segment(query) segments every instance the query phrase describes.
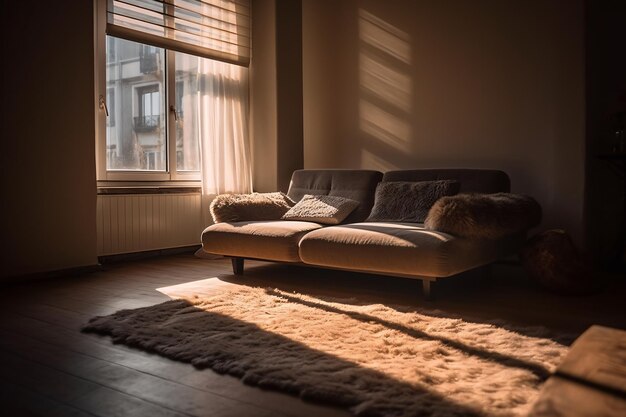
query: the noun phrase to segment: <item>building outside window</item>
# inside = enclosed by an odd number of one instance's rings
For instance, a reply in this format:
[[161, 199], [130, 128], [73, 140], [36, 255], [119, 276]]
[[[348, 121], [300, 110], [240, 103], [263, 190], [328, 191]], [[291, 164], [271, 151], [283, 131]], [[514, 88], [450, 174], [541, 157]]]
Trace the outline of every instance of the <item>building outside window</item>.
[[[114, 56], [108, 52], [111, 48], [116, 51], [116, 60], [106, 62], [106, 80], [108, 96], [119, 99], [119, 106], [109, 104], [109, 115], [107, 119], [107, 132], [106, 143], [107, 149], [115, 149], [116, 153], [108, 152], [106, 164], [107, 170], [133, 170], [166, 171], [166, 136], [164, 95], [160, 93], [166, 87], [165, 72], [165, 49], [149, 47], [153, 55], [159, 57], [154, 60], [158, 65], [149, 72], [145, 72], [141, 66], [142, 54], [145, 54], [146, 49], [144, 44], [108, 36], [106, 36], [107, 58]], [[116, 112], [119, 107], [119, 122]]]
[[[197, 107], [194, 101], [198, 90], [197, 79], [198, 61], [204, 59], [180, 53], [170, 54], [164, 49], [113, 37], [107, 36], [107, 51], [111, 48], [117, 51], [119, 59], [107, 61], [106, 70], [107, 95], [108, 108], [106, 147], [116, 151], [107, 153], [106, 165], [108, 170], [167, 171], [168, 136], [166, 106], [166, 93], [168, 82], [165, 69], [168, 58], [180, 61], [175, 63], [175, 79], [173, 97], [171, 112], [176, 112], [173, 118], [176, 153], [176, 167], [177, 171], [195, 172], [199, 171], [199, 153], [198, 132], [192, 124], [185, 126], [183, 116], [187, 113], [190, 121], [197, 118]], [[154, 56], [155, 67], [142, 65], [142, 61], [148, 55]], [[116, 108], [114, 104], [116, 96], [120, 100], [119, 123], [116, 123]], [[107, 52], [107, 57], [114, 56]], [[205, 74], [209, 79], [212, 74]]]

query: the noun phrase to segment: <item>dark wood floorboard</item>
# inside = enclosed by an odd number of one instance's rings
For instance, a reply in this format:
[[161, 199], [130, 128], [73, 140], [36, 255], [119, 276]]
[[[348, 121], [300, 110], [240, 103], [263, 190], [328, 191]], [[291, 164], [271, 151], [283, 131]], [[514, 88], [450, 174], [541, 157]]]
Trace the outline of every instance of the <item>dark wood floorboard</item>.
[[198, 370], [189, 365], [121, 345], [114, 345], [109, 338], [80, 332], [81, 326], [94, 316], [110, 314], [120, 309], [142, 307], [169, 300], [170, 296], [191, 287], [209, 291], [219, 291], [236, 285], [268, 286], [318, 297], [353, 297], [360, 302], [385, 304], [389, 306], [410, 305], [437, 309], [472, 320], [504, 320], [514, 325], [541, 325], [560, 332], [566, 331], [576, 335], [595, 323], [626, 329], [625, 277], [616, 277], [602, 293], [585, 297], [568, 297], [548, 293], [528, 281], [519, 267], [507, 265], [496, 266], [492, 280], [485, 284], [478, 273], [435, 283], [436, 299], [430, 302], [422, 301], [419, 281], [257, 262], [246, 262], [246, 274], [241, 277], [233, 277], [229, 260], [202, 260], [189, 255], [174, 255], [165, 257], [108, 265], [99, 271], [81, 276], [20, 283], [3, 287], [0, 292], [0, 400], [9, 414], [17, 416], [254, 416], [349, 416], [346, 410], [305, 402], [292, 396], [245, 385], [234, 377], [218, 374], [210, 370]]
[[38, 394], [31, 389], [21, 386], [14, 382], [6, 382], [0, 381], [0, 403], [3, 407], [2, 411], [2, 415], [10, 416], [25, 417], [49, 416], [56, 417], [93, 417], [94, 415], [71, 406], [61, 403], [43, 395]]

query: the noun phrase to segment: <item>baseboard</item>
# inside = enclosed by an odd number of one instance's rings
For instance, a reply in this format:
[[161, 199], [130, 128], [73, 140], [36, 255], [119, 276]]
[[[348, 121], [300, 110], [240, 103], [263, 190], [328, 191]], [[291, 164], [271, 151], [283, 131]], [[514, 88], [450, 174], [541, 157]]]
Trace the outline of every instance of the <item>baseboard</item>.
[[16, 284], [25, 282], [51, 279], [58, 278], [74, 277], [99, 271], [103, 268], [99, 263], [94, 265], [89, 265], [42, 272], [23, 274], [4, 277], [0, 278], [0, 286]]
[[97, 257], [100, 264], [110, 264], [152, 258], [156, 257], [187, 253], [193, 253], [199, 249], [202, 245], [191, 245], [182, 247], [170, 248], [129, 253], [101, 256]]
[[74, 277], [103, 270], [103, 265], [151, 258], [186, 253], [193, 253], [199, 249], [201, 245], [188, 246], [123, 254], [104, 256], [98, 257], [98, 264], [47, 271], [2, 277], [0, 279], [0, 287], [28, 282], [58, 278], [63, 278]]

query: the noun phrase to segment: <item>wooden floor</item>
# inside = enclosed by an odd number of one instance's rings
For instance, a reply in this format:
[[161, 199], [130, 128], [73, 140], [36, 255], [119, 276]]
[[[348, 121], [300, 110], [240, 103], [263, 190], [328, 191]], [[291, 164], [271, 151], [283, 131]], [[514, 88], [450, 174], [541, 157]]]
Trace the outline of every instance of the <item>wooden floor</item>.
[[229, 260], [204, 260], [185, 254], [105, 266], [102, 271], [78, 276], [4, 286], [0, 291], [0, 399], [4, 416], [71, 416], [349, 416], [346, 410], [305, 402], [288, 395], [247, 386], [235, 378], [217, 374], [210, 370], [197, 370], [189, 365], [111, 343], [109, 338], [80, 333], [79, 328], [92, 316], [108, 314], [120, 309], [147, 306], [170, 299], [167, 295], [193, 287], [197, 280], [208, 291], [217, 291], [231, 285], [262, 285], [319, 296], [355, 297], [361, 301], [398, 305], [414, 305], [440, 309], [473, 320], [501, 319], [516, 325], [543, 325], [553, 329], [578, 334], [594, 323], [626, 329], [626, 287], [623, 277], [615, 280], [602, 293], [585, 297], [567, 297], [550, 294], [529, 283], [517, 266], [497, 265], [488, 283], [478, 274], [449, 279], [435, 284], [436, 297], [434, 301], [423, 301], [418, 281], [248, 261], [244, 277], [233, 277]]

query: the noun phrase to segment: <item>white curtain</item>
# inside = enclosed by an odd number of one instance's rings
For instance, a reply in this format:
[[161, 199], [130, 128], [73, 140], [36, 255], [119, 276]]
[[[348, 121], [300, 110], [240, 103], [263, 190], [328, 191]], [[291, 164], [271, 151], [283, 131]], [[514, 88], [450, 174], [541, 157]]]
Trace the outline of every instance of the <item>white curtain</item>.
[[197, 122], [200, 141], [202, 182], [203, 195], [207, 196], [225, 193], [248, 193], [252, 191], [252, 186], [248, 124], [248, 68], [207, 59], [198, 59], [198, 91], [197, 100], [198, 117]]

